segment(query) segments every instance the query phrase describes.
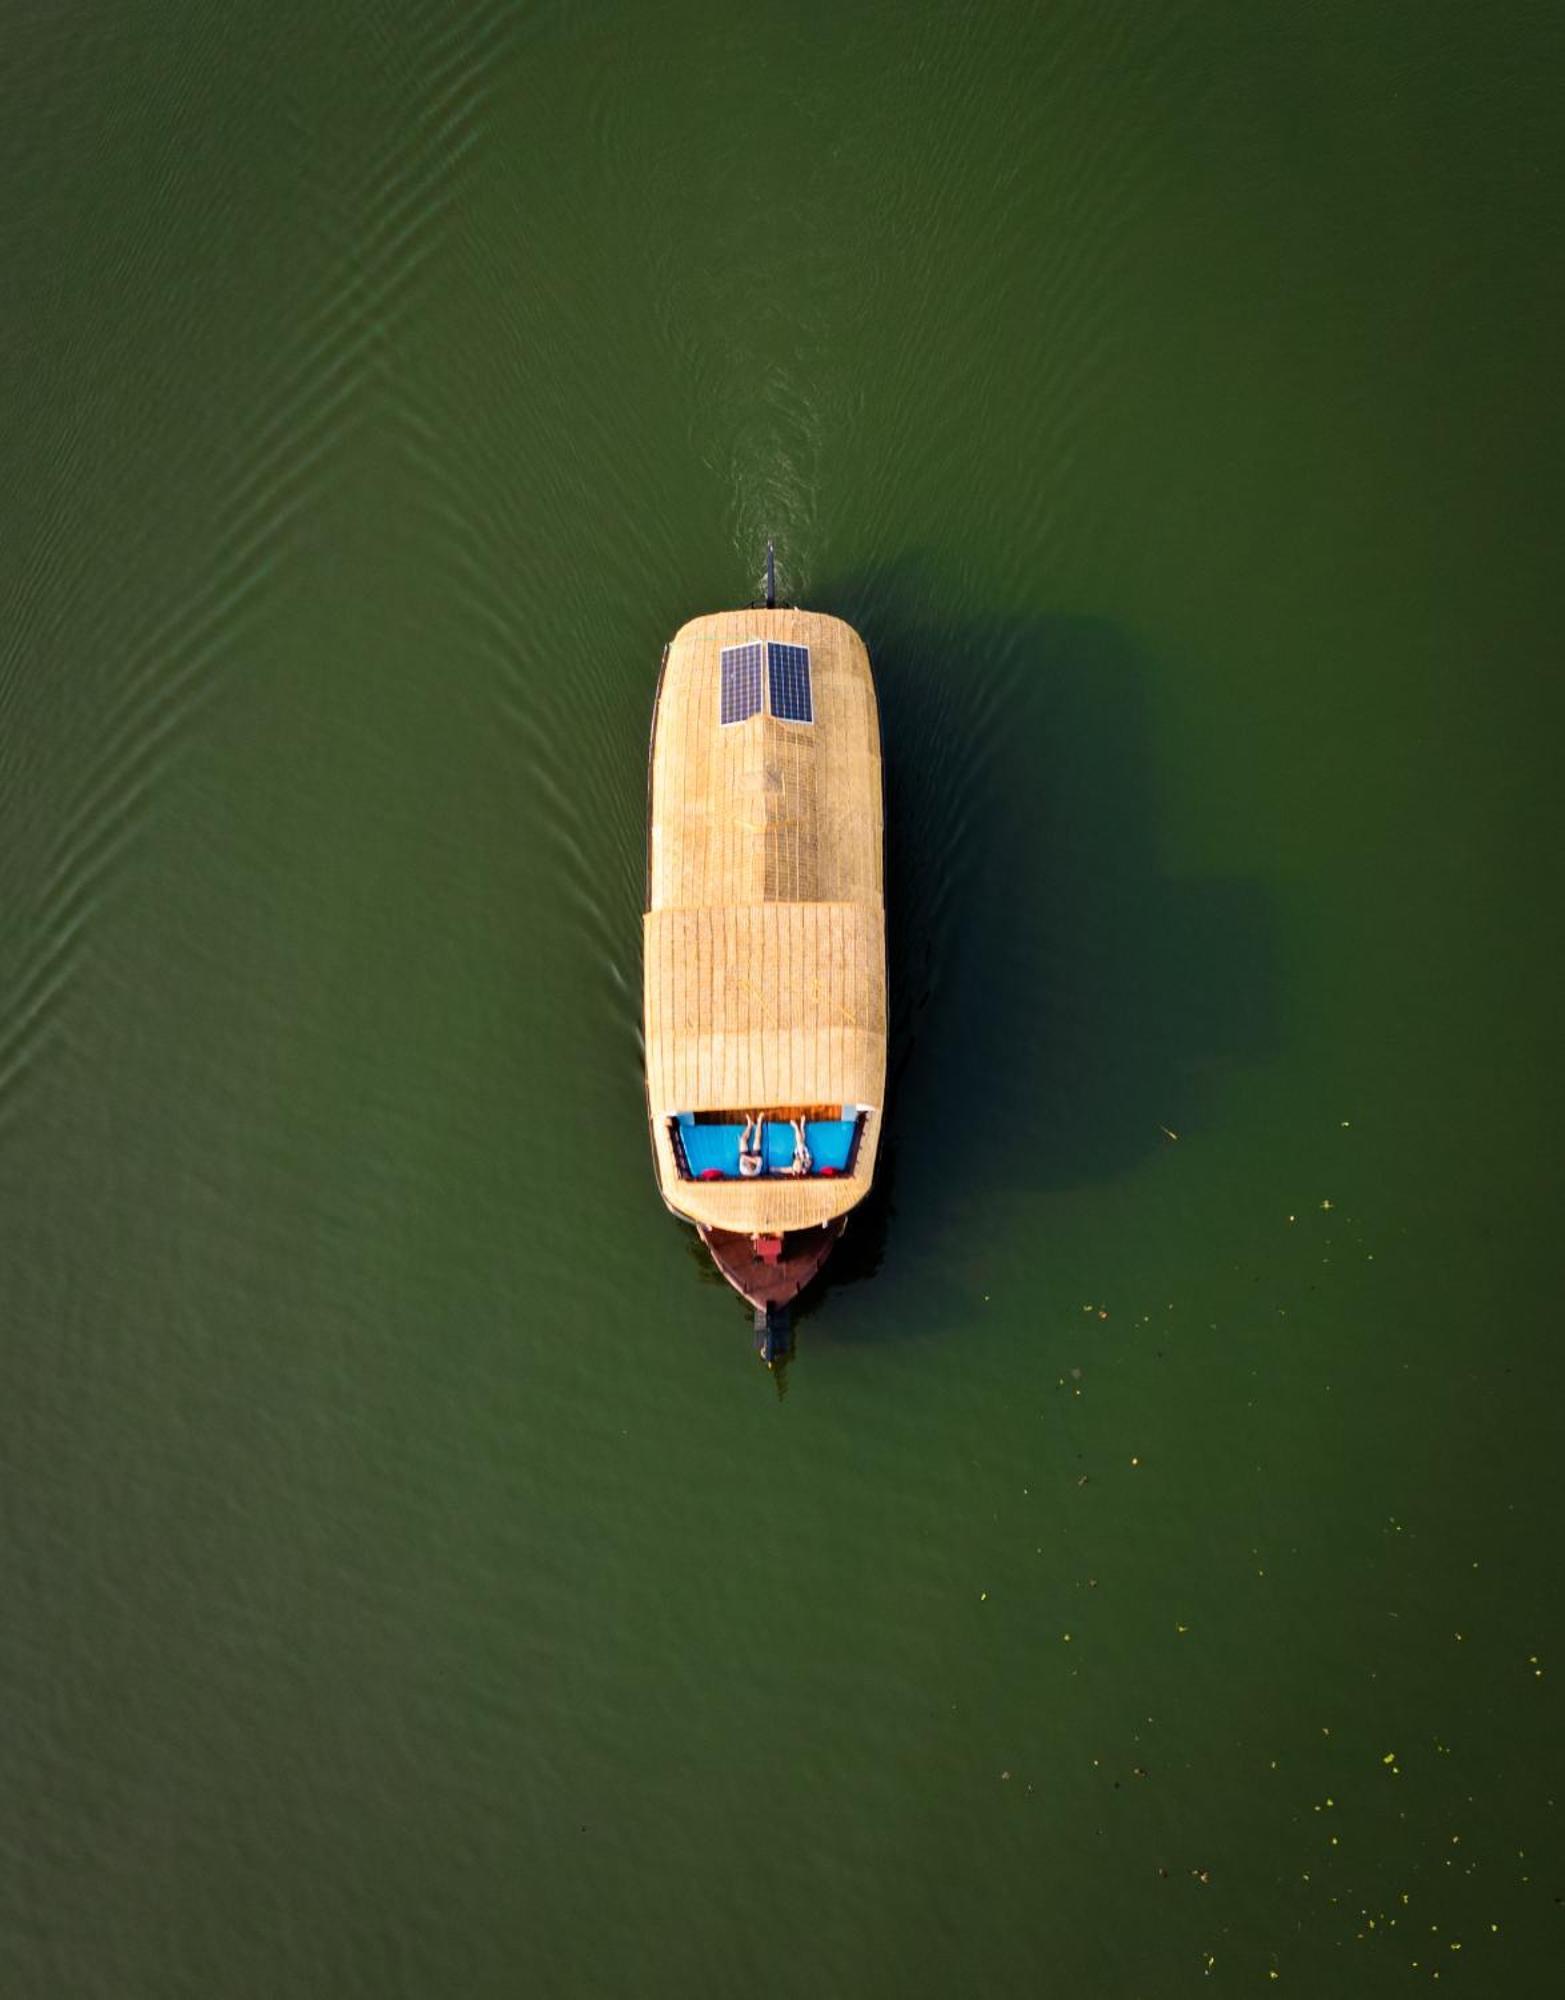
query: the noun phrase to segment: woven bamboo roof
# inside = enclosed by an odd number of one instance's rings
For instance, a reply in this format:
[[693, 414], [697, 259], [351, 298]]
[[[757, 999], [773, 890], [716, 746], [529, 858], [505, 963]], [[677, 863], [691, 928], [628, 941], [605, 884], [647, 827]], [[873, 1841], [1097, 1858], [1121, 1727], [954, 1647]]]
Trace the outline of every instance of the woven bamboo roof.
[[[867, 1193], [877, 1152], [886, 1063], [886, 993], [879, 723], [867, 652], [849, 625], [827, 615], [788, 609], [717, 613], [686, 624], [670, 645], [657, 700], [649, 784], [648, 910], [644, 920], [644, 1005], [649, 1111], [661, 1190], [669, 1205], [692, 1220], [751, 1233], [803, 1228], [842, 1214]], [[852, 1173], [842, 1178], [691, 1182], [680, 1178], [666, 1121], [680, 1112], [753, 1112], [841, 1103], [868, 1109]], [[809, 646], [814, 720], [780, 721], [768, 709], [737, 723], [720, 723], [721, 650], [757, 638]]]

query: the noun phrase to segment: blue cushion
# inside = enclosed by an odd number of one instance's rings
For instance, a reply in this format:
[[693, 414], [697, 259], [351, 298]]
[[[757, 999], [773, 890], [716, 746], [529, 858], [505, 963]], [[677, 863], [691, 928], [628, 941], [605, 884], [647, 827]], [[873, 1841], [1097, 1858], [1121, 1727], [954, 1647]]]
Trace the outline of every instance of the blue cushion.
[[690, 1174], [698, 1179], [708, 1168], [716, 1168], [727, 1177], [738, 1177], [739, 1142], [743, 1129], [741, 1125], [696, 1124], [683, 1115], [680, 1120], [680, 1136]]
[[840, 1173], [846, 1170], [851, 1153], [856, 1121], [853, 1117], [828, 1121], [807, 1121], [805, 1129], [807, 1144], [813, 1160], [813, 1170], [817, 1172], [823, 1167], [832, 1167]]
[[765, 1125], [764, 1152], [767, 1171], [775, 1173], [791, 1168], [794, 1155], [794, 1134], [790, 1124], [778, 1121], [767, 1121]]

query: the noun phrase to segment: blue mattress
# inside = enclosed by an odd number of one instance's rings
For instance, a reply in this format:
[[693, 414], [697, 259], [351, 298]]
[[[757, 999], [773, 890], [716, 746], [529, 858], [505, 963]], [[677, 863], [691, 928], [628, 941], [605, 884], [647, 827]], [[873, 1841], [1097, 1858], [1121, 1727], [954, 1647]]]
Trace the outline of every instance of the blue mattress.
[[766, 1166], [768, 1173], [780, 1173], [791, 1167], [794, 1153], [794, 1136], [791, 1126], [768, 1121], [764, 1130], [764, 1149]]
[[680, 1136], [691, 1176], [698, 1178], [708, 1169], [716, 1168], [727, 1177], [737, 1177], [739, 1142], [743, 1129], [742, 1125], [697, 1125], [687, 1113], [680, 1118]]
[[[680, 1137], [690, 1175], [696, 1179], [713, 1168], [727, 1178], [739, 1178], [739, 1144], [744, 1128], [739, 1124], [697, 1124], [692, 1114], [679, 1114]], [[839, 1174], [846, 1171], [851, 1154], [857, 1120], [856, 1115], [837, 1120], [805, 1122], [806, 1142], [812, 1158], [812, 1174], [829, 1167]], [[764, 1127], [764, 1145], [767, 1173], [784, 1174], [793, 1166], [794, 1137], [791, 1125], [769, 1120]]]
[[806, 1141], [813, 1160], [813, 1171], [817, 1172], [824, 1167], [834, 1168], [839, 1173], [846, 1170], [851, 1152], [856, 1123], [854, 1117], [830, 1121], [805, 1121]]

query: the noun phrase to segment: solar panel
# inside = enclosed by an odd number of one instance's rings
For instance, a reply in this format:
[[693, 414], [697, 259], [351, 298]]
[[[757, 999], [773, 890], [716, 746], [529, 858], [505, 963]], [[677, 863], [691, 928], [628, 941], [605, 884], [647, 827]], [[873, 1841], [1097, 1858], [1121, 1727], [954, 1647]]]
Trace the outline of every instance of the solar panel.
[[762, 646], [759, 640], [721, 650], [721, 721], [723, 725], [741, 722], [759, 712], [762, 706], [761, 681]]
[[771, 713], [778, 719], [808, 723], [813, 721], [809, 647], [768, 641], [768, 661]]

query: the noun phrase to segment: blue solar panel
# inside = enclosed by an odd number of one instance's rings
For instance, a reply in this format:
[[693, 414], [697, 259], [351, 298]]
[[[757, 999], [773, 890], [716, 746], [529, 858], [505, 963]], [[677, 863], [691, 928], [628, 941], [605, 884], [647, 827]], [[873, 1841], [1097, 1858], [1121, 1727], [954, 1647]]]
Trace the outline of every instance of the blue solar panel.
[[797, 722], [813, 722], [813, 714], [809, 648], [804, 646], [774, 642], [767, 643], [771, 713], [777, 718]]
[[721, 723], [725, 725], [740, 722], [759, 712], [762, 706], [761, 683], [762, 648], [759, 640], [721, 650]]

